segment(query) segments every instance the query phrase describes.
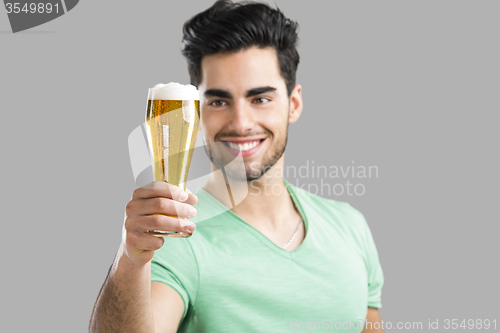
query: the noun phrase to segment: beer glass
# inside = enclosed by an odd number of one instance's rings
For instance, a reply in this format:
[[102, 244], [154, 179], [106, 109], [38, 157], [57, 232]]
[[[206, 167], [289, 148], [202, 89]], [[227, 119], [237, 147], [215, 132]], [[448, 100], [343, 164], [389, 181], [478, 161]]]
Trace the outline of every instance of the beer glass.
[[[152, 159], [153, 172], [155, 181], [163, 181], [186, 190], [186, 183], [198, 132], [200, 117], [200, 109], [199, 94], [195, 86], [172, 83], [158, 84], [149, 89], [146, 117], [146, 132]], [[150, 234], [157, 236], [186, 238], [191, 236], [191, 233], [170, 231], [148, 230]], [[179, 216], [170, 216], [177, 218]]]

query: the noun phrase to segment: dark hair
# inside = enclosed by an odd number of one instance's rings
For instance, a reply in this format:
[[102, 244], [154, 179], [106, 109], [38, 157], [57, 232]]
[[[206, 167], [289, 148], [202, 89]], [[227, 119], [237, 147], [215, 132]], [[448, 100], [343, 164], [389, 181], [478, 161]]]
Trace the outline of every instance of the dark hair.
[[201, 61], [204, 56], [220, 53], [231, 53], [244, 50], [253, 46], [262, 47], [274, 47], [276, 51], [281, 75], [285, 81], [289, 96], [295, 85], [297, 68], [299, 61], [299, 55], [296, 48], [298, 41], [297, 31], [298, 23], [289, 19], [278, 9], [274, 9], [265, 3], [247, 2], [234, 3], [230, 0], [218, 0], [208, 9], [194, 16], [184, 24], [183, 30], [182, 53], [187, 59], [191, 83], [197, 87], [201, 81]]

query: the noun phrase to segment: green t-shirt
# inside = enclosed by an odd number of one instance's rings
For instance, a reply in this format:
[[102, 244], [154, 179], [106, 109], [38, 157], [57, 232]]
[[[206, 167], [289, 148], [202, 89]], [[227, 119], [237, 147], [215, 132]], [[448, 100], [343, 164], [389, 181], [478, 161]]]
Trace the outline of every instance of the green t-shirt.
[[192, 237], [186, 239], [166, 238], [163, 247], [155, 252], [152, 262], [152, 280], [167, 284], [177, 291], [184, 301], [184, 313], [177, 332], [240, 332], [288, 332], [292, 329], [336, 329], [345, 332], [361, 332], [368, 307], [381, 308], [381, 290], [384, 279], [373, 238], [362, 214], [347, 203], [322, 198], [284, 182], [305, 223], [306, 235], [301, 245], [290, 252], [279, 247], [257, 230], [248, 224], [203, 189], [196, 191], [199, 200], [196, 206], [198, 214], [192, 221], [197, 222], [197, 228]]

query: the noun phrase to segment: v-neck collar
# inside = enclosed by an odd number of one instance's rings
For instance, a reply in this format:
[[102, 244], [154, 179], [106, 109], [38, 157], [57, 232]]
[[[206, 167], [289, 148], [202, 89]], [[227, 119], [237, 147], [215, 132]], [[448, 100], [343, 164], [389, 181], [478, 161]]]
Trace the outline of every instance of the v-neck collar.
[[283, 178], [284, 184], [287, 190], [300, 214], [305, 226], [305, 235], [303, 241], [296, 249], [289, 251], [278, 246], [258, 230], [249, 224], [240, 217], [230, 210], [208, 192], [201, 188], [197, 191], [206, 199], [209, 200], [214, 207], [222, 212], [227, 211], [229, 215], [248, 231], [260, 240], [264, 244], [273, 251], [282, 256], [292, 259], [300, 254], [308, 245], [310, 237], [307, 236], [311, 233], [308, 217], [299, 200], [296, 192], [291, 184]]

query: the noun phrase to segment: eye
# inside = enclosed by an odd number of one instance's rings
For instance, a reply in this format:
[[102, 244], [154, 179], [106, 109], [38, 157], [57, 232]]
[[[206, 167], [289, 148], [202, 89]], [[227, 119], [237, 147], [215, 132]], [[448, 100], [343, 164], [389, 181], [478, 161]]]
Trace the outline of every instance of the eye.
[[210, 106], [218, 107], [227, 105], [227, 103], [225, 101], [221, 100], [214, 100], [208, 103], [209, 107]]
[[259, 97], [255, 99], [254, 98], [253, 103], [259, 104], [263, 104], [266, 103], [270, 101], [271, 100], [265, 97]]

